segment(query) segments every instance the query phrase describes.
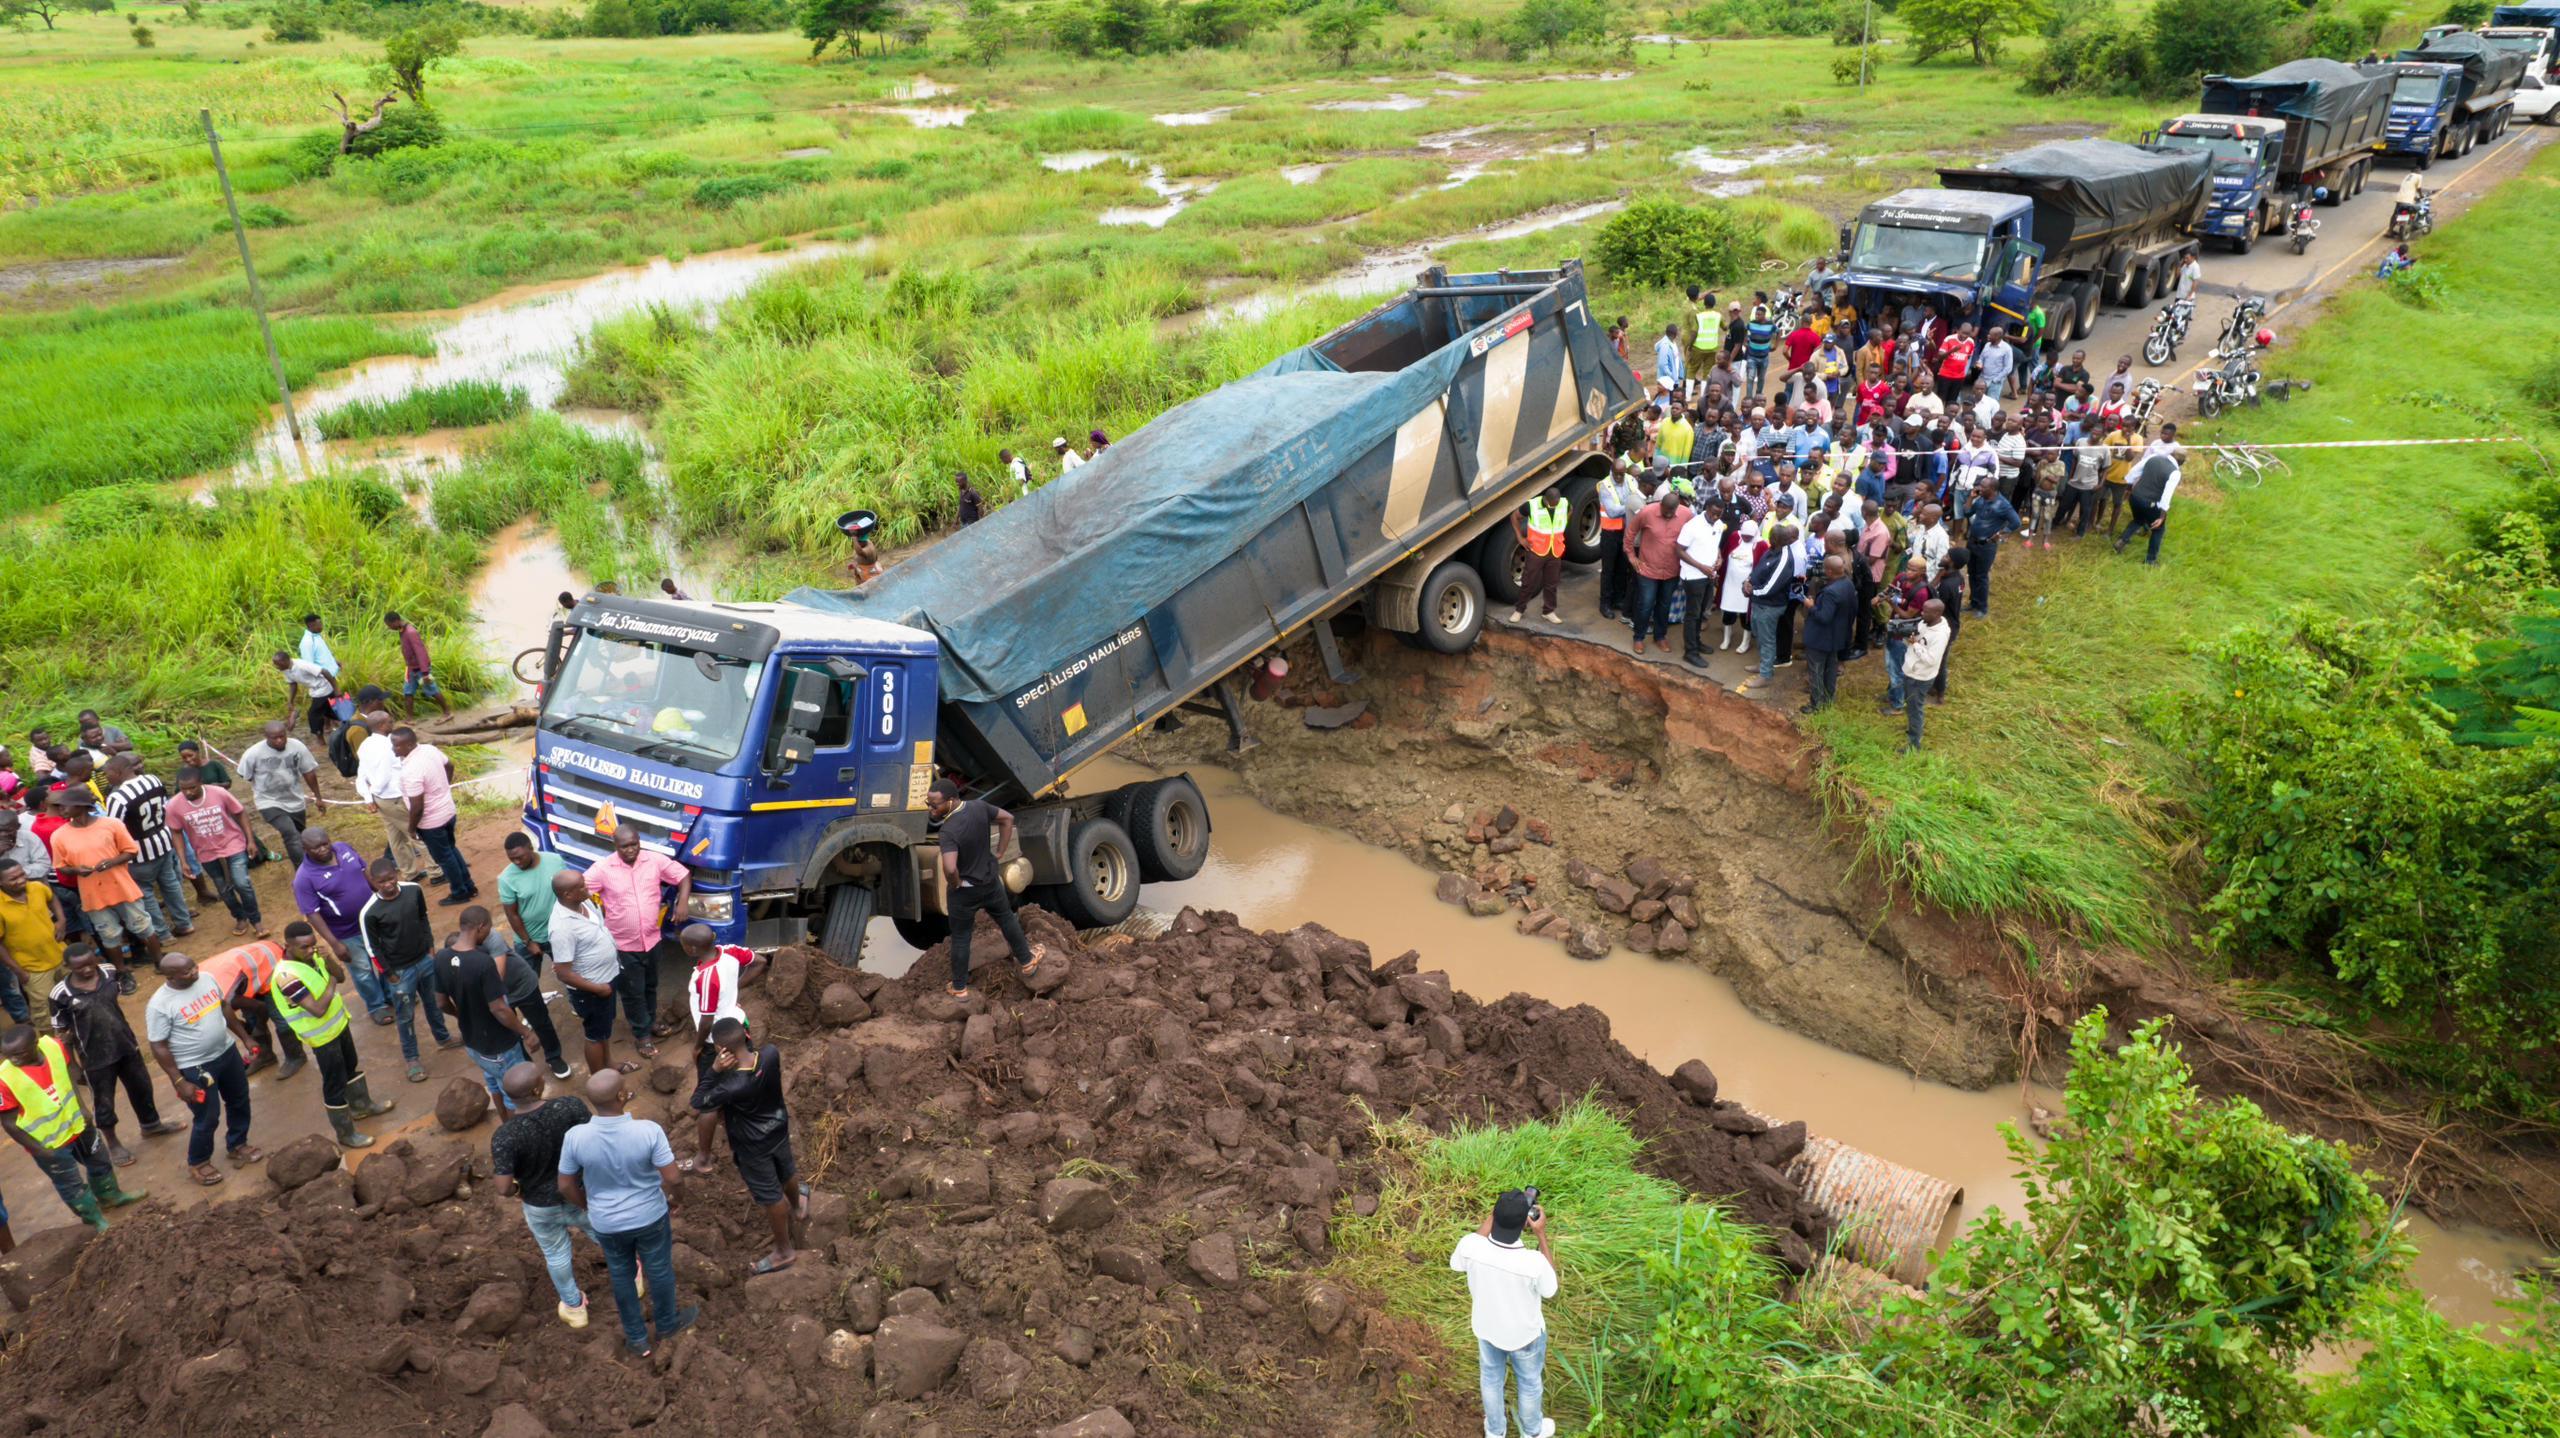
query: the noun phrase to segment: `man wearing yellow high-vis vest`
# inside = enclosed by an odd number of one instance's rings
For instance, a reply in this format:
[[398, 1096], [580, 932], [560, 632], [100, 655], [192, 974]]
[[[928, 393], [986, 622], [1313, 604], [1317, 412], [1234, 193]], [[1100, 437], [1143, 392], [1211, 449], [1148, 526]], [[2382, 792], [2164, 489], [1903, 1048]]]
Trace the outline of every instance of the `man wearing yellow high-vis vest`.
[[347, 977], [334, 956], [320, 948], [316, 932], [307, 922], [295, 921], [284, 929], [285, 957], [275, 965], [270, 998], [276, 1017], [310, 1052], [320, 1071], [325, 1111], [338, 1144], [350, 1148], [370, 1147], [376, 1140], [354, 1128], [357, 1120], [392, 1110], [397, 1101], [375, 1103], [361, 1069], [341, 988]]
[[1509, 617], [1512, 624], [1521, 622], [1528, 602], [1534, 597], [1542, 600], [1542, 618], [1550, 622], [1557, 621], [1557, 600], [1570, 510], [1560, 485], [1549, 485], [1541, 497], [1532, 500], [1512, 518], [1516, 537], [1527, 554], [1520, 597]]
[[103, 1142], [90, 1124], [74, 1083], [69, 1060], [57, 1040], [19, 1024], [0, 1036], [0, 1125], [26, 1150], [76, 1216], [96, 1229], [108, 1228], [104, 1209], [124, 1206], [148, 1196], [143, 1192], [122, 1190]]

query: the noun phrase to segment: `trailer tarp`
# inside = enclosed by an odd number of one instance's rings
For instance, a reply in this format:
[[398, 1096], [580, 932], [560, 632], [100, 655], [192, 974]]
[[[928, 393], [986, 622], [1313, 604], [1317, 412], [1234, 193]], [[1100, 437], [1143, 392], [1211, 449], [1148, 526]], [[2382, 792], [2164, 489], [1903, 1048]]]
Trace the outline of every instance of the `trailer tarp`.
[[2040, 144], [1973, 169], [1941, 170], [1941, 183], [1950, 189], [2026, 194], [2038, 204], [2037, 241], [2045, 247], [2049, 263], [2061, 263], [2070, 250], [2165, 217], [2181, 224], [2193, 218], [2208, 193], [2211, 159], [2195, 150], [2091, 139]]
[[799, 590], [790, 602], [924, 628], [940, 639], [942, 694], [960, 702], [999, 700], [1043, 677], [1054, 664], [1108, 642], [1316, 491], [1450, 388], [1470, 354], [1462, 339], [1390, 373], [1344, 373], [1308, 350], [1291, 351], [1254, 374], [1169, 410], [1075, 471], [1031, 492], [854, 591]]
[[2527, 64], [2525, 56], [2501, 50], [2477, 34], [2462, 32], [2441, 36], [2415, 49], [2405, 49], [2397, 53], [2396, 60], [2446, 64], [2461, 67], [2470, 83], [2465, 93], [2466, 100], [2483, 95], [2496, 95], [2516, 88]]
[[2560, 3], [2496, 6], [2489, 21], [2489, 28], [2523, 28], [2542, 27], [2560, 29]]
[[2243, 79], [2212, 75], [2205, 80], [2204, 104], [2213, 113], [2248, 114], [2254, 107], [2280, 115], [2336, 125], [2351, 120], [2386, 97], [2392, 83], [2388, 76], [2368, 75], [2352, 65], [2322, 57], [2294, 61]]

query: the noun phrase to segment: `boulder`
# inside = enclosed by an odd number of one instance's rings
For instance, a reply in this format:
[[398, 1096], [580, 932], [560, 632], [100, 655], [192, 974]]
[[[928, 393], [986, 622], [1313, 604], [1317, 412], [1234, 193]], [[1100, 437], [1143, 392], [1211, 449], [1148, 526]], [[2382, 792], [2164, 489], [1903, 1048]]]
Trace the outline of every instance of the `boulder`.
[[1447, 1013], [1454, 1007], [1454, 1000], [1450, 981], [1447, 974], [1435, 971], [1429, 974], [1407, 974], [1396, 977], [1393, 982], [1394, 988], [1407, 1004], [1426, 1013]]
[[1097, 1182], [1079, 1178], [1059, 1178], [1044, 1185], [1039, 1196], [1038, 1210], [1042, 1224], [1053, 1232], [1075, 1232], [1096, 1229], [1108, 1224], [1116, 1212], [1116, 1204], [1108, 1190]]
[[458, 1077], [448, 1082], [437, 1098], [434, 1112], [439, 1125], [448, 1132], [460, 1132], [476, 1126], [488, 1115], [491, 1105], [485, 1086], [475, 1079]]
[[510, 1403], [496, 1408], [480, 1438], [553, 1438], [551, 1430], [528, 1408], [522, 1404]]
[[1628, 917], [1635, 922], [1650, 924], [1665, 912], [1666, 906], [1662, 901], [1654, 899], [1639, 899], [1628, 909]]
[[1102, 1408], [1064, 1423], [1039, 1431], [1035, 1438], [1135, 1438], [1136, 1430], [1129, 1420], [1116, 1408]]
[[1637, 887], [1624, 879], [1612, 876], [1599, 879], [1594, 887], [1595, 900], [1603, 910], [1615, 914], [1626, 914], [1640, 895]]
[[868, 1376], [870, 1370], [871, 1338], [839, 1328], [828, 1334], [819, 1349], [818, 1361], [829, 1369]]
[[1105, 1245], [1095, 1249], [1092, 1258], [1094, 1273], [1152, 1292], [1162, 1281], [1162, 1271], [1155, 1259], [1137, 1248], [1126, 1245]]
[[1185, 1262], [1195, 1276], [1211, 1287], [1230, 1291], [1242, 1288], [1246, 1282], [1240, 1250], [1234, 1237], [1225, 1233], [1213, 1233], [1191, 1241], [1185, 1251]]
[[1331, 1334], [1350, 1310], [1350, 1299], [1344, 1291], [1329, 1282], [1319, 1281], [1310, 1285], [1305, 1293], [1302, 1306], [1305, 1319], [1311, 1331], [1319, 1336]]
[[857, 1282], [848, 1291], [846, 1299], [847, 1316], [856, 1334], [868, 1335], [877, 1329], [885, 1316], [886, 1292], [885, 1284], [877, 1276]]
[[1612, 947], [1608, 934], [1598, 924], [1573, 924], [1565, 943], [1566, 951], [1570, 957], [1585, 960], [1606, 959]]
[[1594, 888], [1602, 877], [1601, 873], [1579, 859], [1568, 856], [1565, 862], [1564, 871], [1566, 881], [1576, 887], [1587, 889]]
[[1212, 1141], [1223, 1148], [1235, 1148], [1243, 1143], [1246, 1125], [1246, 1115], [1243, 1109], [1230, 1107], [1211, 1110], [1205, 1117], [1203, 1127]]
[[659, 1095], [672, 1095], [685, 1087], [693, 1072], [688, 1064], [669, 1059], [655, 1062], [648, 1071], [648, 1088]]
[[1432, 1014], [1422, 1020], [1418, 1027], [1430, 1050], [1452, 1060], [1462, 1057], [1466, 1050], [1463, 1028], [1450, 1014]]
[[1655, 954], [1662, 955], [1687, 952], [1691, 945], [1691, 938], [1687, 928], [1666, 914], [1655, 927]]
[[821, 1023], [833, 1028], [848, 1027], [872, 1016], [870, 1007], [849, 983], [830, 983], [820, 994], [817, 1013]]
[[1718, 1081], [1711, 1069], [1702, 1060], [1692, 1059], [1681, 1063], [1670, 1076], [1670, 1081], [1675, 1090], [1692, 1103], [1702, 1107], [1712, 1106], [1716, 1101], [1718, 1090]]
[[992, 1180], [987, 1163], [978, 1156], [966, 1154], [941, 1154], [929, 1161], [923, 1169], [922, 1197], [941, 1207], [957, 1208], [987, 1203], [992, 1198]]
[[1639, 856], [1629, 860], [1625, 868], [1627, 879], [1639, 890], [1642, 897], [1659, 898], [1668, 892], [1673, 882], [1673, 875], [1662, 862], [1648, 856]]
[[1807, 1126], [1801, 1121], [1789, 1121], [1770, 1129], [1752, 1139], [1752, 1156], [1758, 1162], [1774, 1170], [1782, 1170], [1803, 1151], [1808, 1139]]
[[1355, 1061], [1345, 1065], [1338, 1085], [1341, 1092], [1348, 1095], [1357, 1095], [1374, 1098], [1380, 1093], [1379, 1079], [1374, 1066], [1364, 1062]]
[[914, 1400], [938, 1390], [953, 1374], [970, 1340], [926, 1316], [894, 1316], [884, 1320], [873, 1340], [872, 1354], [880, 1388], [894, 1398]]
[[463, 1348], [449, 1355], [439, 1364], [439, 1377], [464, 1395], [478, 1395], [496, 1384], [500, 1376], [501, 1364], [493, 1351], [477, 1348]]
[[1070, 1324], [1059, 1330], [1052, 1343], [1052, 1350], [1059, 1359], [1079, 1368], [1089, 1366], [1095, 1357], [1095, 1340], [1091, 1329], [1078, 1325]]
[[1503, 895], [1483, 890], [1478, 890], [1469, 895], [1464, 904], [1469, 914], [1478, 917], [1490, 917], [1503, 913], [1509, 906], [1509, 902]]
[[1675, 894], [1665, 900], [1665, 907], [1670, 916], [1685, 929], [1693, 930], [1698, 927], [1698, 916], [1694, 900], [1686, 895]]
[[803, 1253], [791, 1267], [777, 1272], [759, 1275], [750, 1274], [744, 1281], [744, 1294], [749, 1312], [761, 1314], [807, 1313], [823, 1306], [840, 1285], [843, 1275], [830, 1264], [819, 1260], [814, 1254]]
[[1629, 925], [1619, 941], [1631, 952], [1641, 954], [1650, 954], [1654, 952], [1656, 944], [1655, 930], [1650, 924], [1637, 923]]
[[1435, 895], [1440, 901], [1455, 905], [1463, 905], [1475, 888], [1466, 876], [1455, 873], [1442, 873], [1436, 882]]
[[329, 1135], [314, 1133], [292, 1141], [271, 1154], [265, 1166], [266, 1175], [279, 1191], [288, 1193], [300, 1188], [339, 1166], [341, 1160], [338, 1146]]
[[1488, 852], [1497, 856], [1520, 852], [1525, 846], [1525, 838], [1518, 834], [1503, 834], [1492, 838], [1488, 846]]
[[[412, 1153], [406, 1168], [406, 1182], [400, 1193], [413, 1206], [422, 1208], [454, 1198], [469, 1175], [473, 1151], [456, 1144], [422, 1145]], [[486, 1106], [485, 1090], [475, 1089]], [[369, 1162], [360, 1172], [360, 1177], [372, 1169]]]
[[981, 1012], [969, 1015], [963, 1025], [959, 1052], [962, 1062], [976, 1062], [994, 1055], [999, 1049], [998, 1023], [994, 1014]]
[[980, 1338], [970, 1342], [964, 1350], [960, 1365], [963, 1380], [972, 1396], [981, 1403], [993, 1406], [1008, 1403], [1020, 1394], [1032, 1372], [1032, 1364], [1001, 1341], [991, 1338]]
[[1709, 1114], [1709, 1124], [1719, 1131], [1745, 1137], [1753, 1137], [1767, 1131], [1770, 1126], [1763, 1120], [1743, 1110], [1738, 1106], [1720, 1106]]
[[890, 1295], [886, 1301], [886, 1312], [889, 1319], [905, 1317], [940, 1317], [943, 1305], [931, 1289], [919, 1286], [910, 1286]]
[[453, 1329], [455, 1336], [497, 1338], [509, 1332], [524, 1311], [523, 1291], [519, 1283], [491, 1282], [481, 1285], [473, 1291]]

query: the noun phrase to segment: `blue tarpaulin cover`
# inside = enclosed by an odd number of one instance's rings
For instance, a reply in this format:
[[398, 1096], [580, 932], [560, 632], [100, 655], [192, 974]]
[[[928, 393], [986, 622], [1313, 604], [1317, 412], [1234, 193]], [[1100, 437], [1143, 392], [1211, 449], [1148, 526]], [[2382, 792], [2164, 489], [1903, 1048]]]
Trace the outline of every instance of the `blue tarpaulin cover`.
[[924, 628], [941, 640], [940, 681], [944, 697], [964, 702], [996, 700], [1023, 688], [1066, 659], [1099, 645], [1152, 611], [1325, 484], [1448, 389], [1469, 357], [1462, 339], [1392, 373], [1344, 373], [1311, 349], [1293, 350], [1252, 375], [1167, 411], [1082, 467], [1030, 493], [853, 591], [801, 589], [789, 601]]

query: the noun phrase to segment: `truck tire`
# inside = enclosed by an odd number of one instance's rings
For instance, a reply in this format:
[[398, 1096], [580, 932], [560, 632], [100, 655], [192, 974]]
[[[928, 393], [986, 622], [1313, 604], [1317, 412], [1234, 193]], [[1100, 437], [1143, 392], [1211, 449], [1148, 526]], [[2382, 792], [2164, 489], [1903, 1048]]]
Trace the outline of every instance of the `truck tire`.
[[819, 936], [819, 947], [839, 964], [850, 969], [858, 965], [868, 926], [877, 909], [877, 892], [865, 884], [843, 883], [831, 889]]
[[1134, 845], [1123, 826], [1098, 814], [1078, 822], [1071, 831], [1066, 854], [1070, 875], [1066, 882], [1045, 887], [1040, 898], [1071, 924], [1083, 929], [1106, 928], [1126, 920], [1136, 908], [1141, 882]]
[[1195, 877], [1204, 866], [1210, 848], [1210, 819], [1205, 800], [1188, 776], [1175, 776], [1131, 787], [1123, 821], [1133, 845], [1140, 877], [1146, 882], [1177, 882]]
[[1424, 649], [1443, 654], [1458, 654], [1472, 647], [1483, 629], [1487, 615], [1487, 600], [1483, 580], [1465, 560], [1451, 558], [1434, 568], [1425, 580], [1420, 596], [1419, 625], [1413, 640]]
[[1598, 562], [1604, 553], [1607, 532], [1601, 528], [1601, 514], [1596, 499], [1597, 479], [1582, 479], [1568, 482], [1567, 495], [1571, 510], [1571, 522], [1568, 533], [1565, 557], [1568, 563], [1587, 564]]
[[2127, 308], [2138, 310], [2146, 307], [2151, 297], [2155, 277], [2153, 266], [2137, 263], [2128, 275], [2124, 290], [2124, 303]]
[[1526, 550], [1506, 520], [1487, 532], [1476, 546], [1474, 566], [1487, 597], [1495, 603], [1518, 604], [1525, 585]]
[[2099, 314], [2099, 285], [2094, 281], [2082, 281], [2072, 291], [2074, 308], [2071, 324], [2073, 341], [2086, 341], [2093, 331]]
[[2260, 219], [2254, 212], [2241, 234], [2233, 238], [2231, 242], [2233, 253], [2237, 255], [2248, 255], [2260, 233]]
[[928, 914], [913, 918], [894, 918], [893, 924], [901, 939], [912, 947], [920, 951], [928, 950], [950, 938], [951, 928], [949, 916], [940, 914]]

